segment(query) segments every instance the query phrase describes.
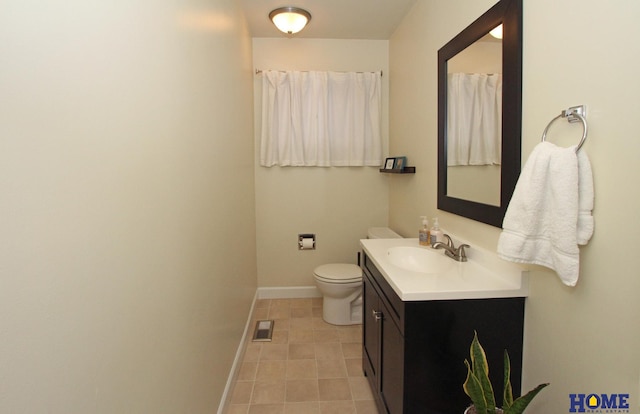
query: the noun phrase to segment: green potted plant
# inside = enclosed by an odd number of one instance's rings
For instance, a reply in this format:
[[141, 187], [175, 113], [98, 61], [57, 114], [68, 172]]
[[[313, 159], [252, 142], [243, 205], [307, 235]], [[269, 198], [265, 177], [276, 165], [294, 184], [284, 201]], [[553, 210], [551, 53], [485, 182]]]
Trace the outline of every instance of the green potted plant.
[[488, 376], [489, 369], [485, 352], [478, 339], [476, 331], [470, 349], [470, 353], [471, 363], [465, 359], [465, 364], [468, 369], [467, 377], [463, 385], [464, 391], [472, 399], [472, 405], [465, 410], [465, 414], [521, 414], [533, 399], [548, 383], [541, 384], [526, 394], [518, 398], [514, 402], [513, 398], [510, 377], [510, 360], [506, 349], [504, 353], [504, 388], [502, 408], [497, 408], [494, 394], [492, 386]]

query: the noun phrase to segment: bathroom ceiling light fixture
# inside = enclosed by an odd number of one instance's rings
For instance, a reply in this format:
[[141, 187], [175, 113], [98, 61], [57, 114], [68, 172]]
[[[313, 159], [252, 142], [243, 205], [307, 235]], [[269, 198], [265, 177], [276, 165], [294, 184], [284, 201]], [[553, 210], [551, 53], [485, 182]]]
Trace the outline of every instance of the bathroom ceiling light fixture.
[[277, 28], [284, 33], [289, 34], [295, 34], [302, 30], [311, 19], [311, 14], [307, 11], [303, 9], [295, 7], [281, 7], [270, 12], [269, 17]]
[[501, 23], [500, 25], [491, 30], [490, 33], [494, 38], [501, 39], [503, 38], [503, 26]]

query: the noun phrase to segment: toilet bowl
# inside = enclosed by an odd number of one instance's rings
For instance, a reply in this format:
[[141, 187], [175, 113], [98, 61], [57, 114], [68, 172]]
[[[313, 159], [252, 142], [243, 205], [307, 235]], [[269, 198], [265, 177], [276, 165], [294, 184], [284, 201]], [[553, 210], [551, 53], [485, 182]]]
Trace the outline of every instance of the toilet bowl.
[[314, 268], [314, 277], [316, 285], [323, 296], [323, 319], [328, 323], [336, 325], [348, 325], [361, 323], [362, 317], [362, 301], [361, 297], [362, 289], [362, 270], [357, 265], [351, 264], [326, 264]]
[[[352, 264], [336, 263], [320, 265], [314, 269], [314, 278], [316, 286], [323, 296], [323, 319], [328, 323], [335, 325], [350, 325], [362, 323], [362, 271], [359, 266]], [[368, 238], [401, 238], [398, 234], [385, 227], [369, 228]]]

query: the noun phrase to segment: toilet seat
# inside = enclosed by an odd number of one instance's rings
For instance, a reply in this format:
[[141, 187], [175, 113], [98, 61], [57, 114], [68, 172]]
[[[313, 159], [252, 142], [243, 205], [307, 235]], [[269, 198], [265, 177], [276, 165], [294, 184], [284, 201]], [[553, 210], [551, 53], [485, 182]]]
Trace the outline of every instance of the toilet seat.
[[317, 279], [326, 283], [340, 284], [344, 284], [358, 282], [362, 280], [362, 271], [359, 266], [351, 264], [325, 264], [314, 269], [314, 275]]

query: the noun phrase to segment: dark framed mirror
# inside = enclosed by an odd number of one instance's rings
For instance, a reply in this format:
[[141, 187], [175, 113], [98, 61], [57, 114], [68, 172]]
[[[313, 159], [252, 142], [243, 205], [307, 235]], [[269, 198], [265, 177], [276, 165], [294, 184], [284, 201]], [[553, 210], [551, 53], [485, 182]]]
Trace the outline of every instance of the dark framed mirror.
[[[439, 209], [495, 226], [500, 227], [517, 181], [521, 166], [522, 86], [522, 0], [501, 0], [451, 40], [438, 51], [438, 198], [437, 205]], [[502, 40], [498, 39], [489, 33], [496, 28], [502, 28]]]

